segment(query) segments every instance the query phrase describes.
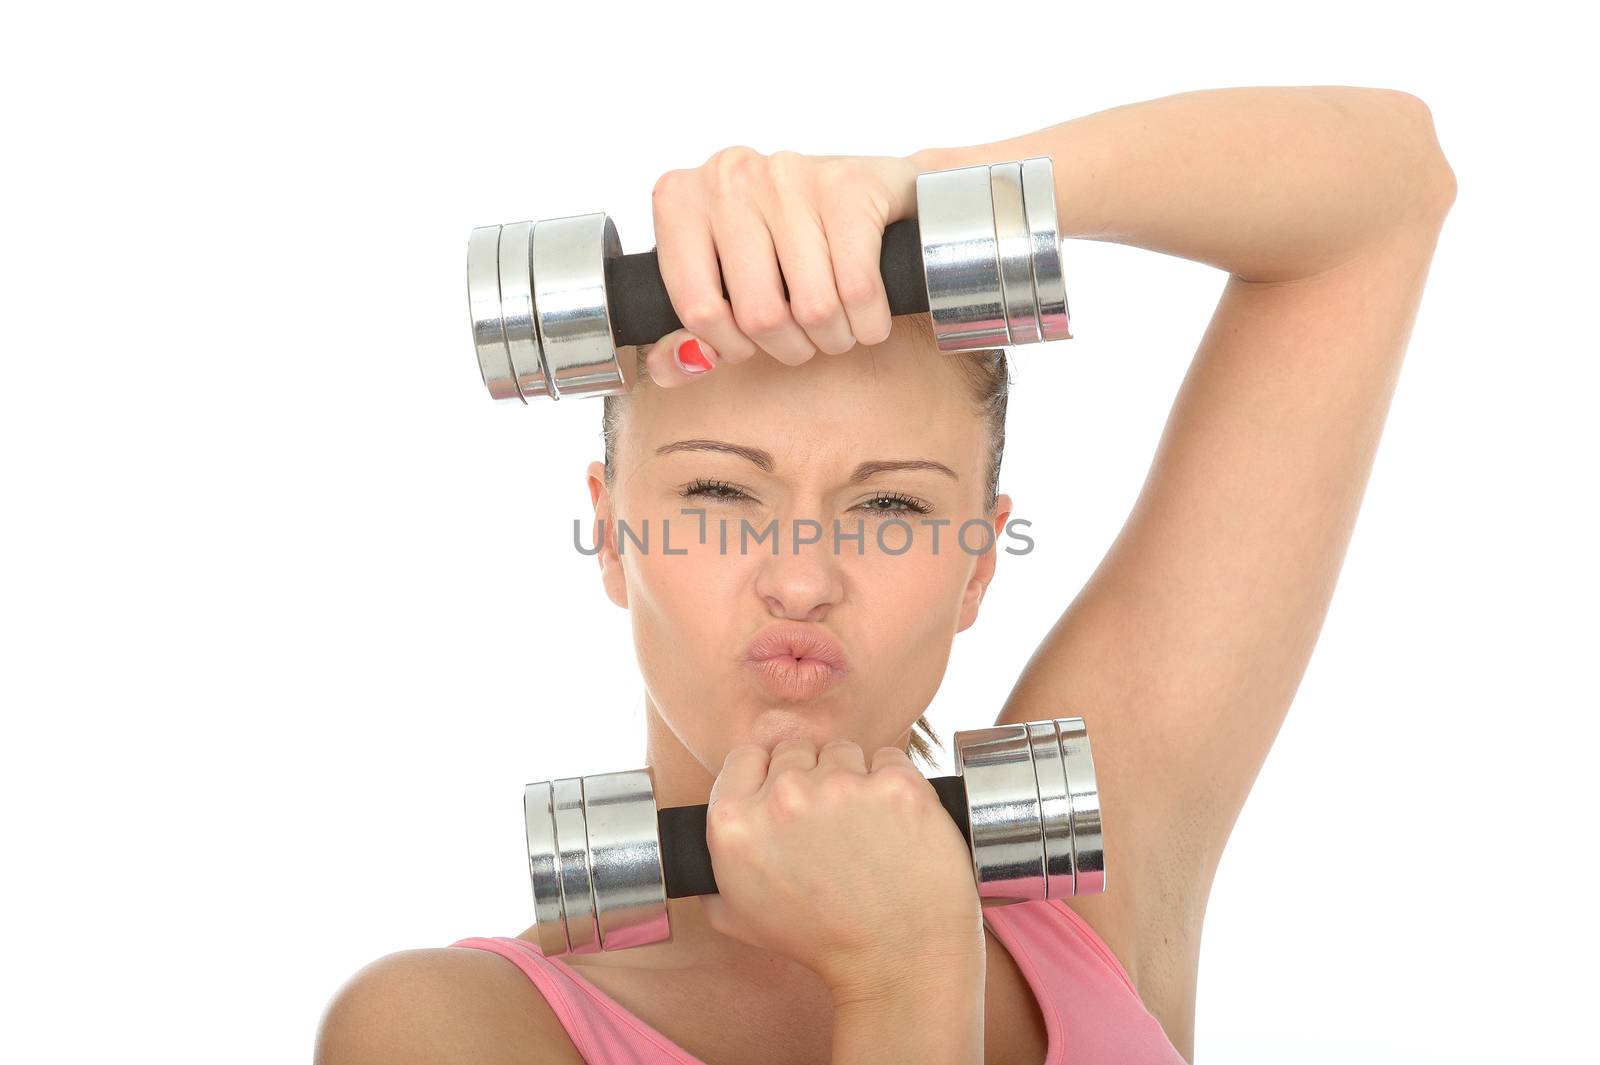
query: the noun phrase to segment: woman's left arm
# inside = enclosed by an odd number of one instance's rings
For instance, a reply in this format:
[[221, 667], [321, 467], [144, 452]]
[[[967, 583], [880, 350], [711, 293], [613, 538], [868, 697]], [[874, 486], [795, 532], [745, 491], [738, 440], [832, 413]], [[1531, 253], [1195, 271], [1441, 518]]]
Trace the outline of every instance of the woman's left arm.
[[1102, 790], [1111, 889], [1105, 899], [1079, 900], [1122, 959], [1179, 1049], [1189, 1053], [1200, 919], [1223, 845], [1287, 712], [1320, 630], [1360, 505], [1437, 237], [1455, 195], [1455, 181], [1422, 101], [1396, 91], [1332, 86], [1221, 89], [1195, 92], [1114, 108], [1006, 141], [915, 153], [919, 171], [1046, 154], [1053, 158], [1062, 234], [1131, 244], [1211, 264], [1231, 274], [1177, 398], [1140, 496], [1107, 556], [1030, 660], [1000, 719], [1024, 721], [1088, 712]]

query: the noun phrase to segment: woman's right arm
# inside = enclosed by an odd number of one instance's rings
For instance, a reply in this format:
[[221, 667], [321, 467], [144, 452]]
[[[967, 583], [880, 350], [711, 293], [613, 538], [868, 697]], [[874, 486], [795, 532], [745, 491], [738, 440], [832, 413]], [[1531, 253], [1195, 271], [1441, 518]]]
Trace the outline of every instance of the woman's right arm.
[[1065, 235], [1126, 243], [1214, 265], [1229, 275], [1177, 396], [1138, 499], [1105, 558], [1081, 590], [1047, 589], [1070, 604], [1029, 661], [997, 721], [1040, 721], [1068, 707], [1090, 707], [1112, 891], [1069, 901], [1114, 950], [1178, 1049], [1191, 1056], [1201, 923], [1221, 852], [1297, 690], [1323, 623], [1355, 523], [1436, 244], [1457, 189], [1425, 103], [1404, 92], [1341, 85], [1209, 89], [1117, 107], [997, 143], [916, 153], [919, 171], [1047, 154], [1054, 159], [1059, 218]]
[[316, 1037], [313, 1065], [562, 1065], [585, 1065], [543, 996], [509, 962], [492, 953], [466, 948], [428, 948], [402, 951], [378, 959], [357, 972], [340, 988], [324, 1012]]

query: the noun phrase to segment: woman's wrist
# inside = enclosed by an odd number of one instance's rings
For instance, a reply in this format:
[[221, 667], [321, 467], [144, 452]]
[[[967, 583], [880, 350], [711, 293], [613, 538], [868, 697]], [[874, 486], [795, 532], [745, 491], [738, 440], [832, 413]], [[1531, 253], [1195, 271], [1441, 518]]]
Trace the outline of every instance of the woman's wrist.
[[834, 990], [832, 1061], [840, 1065], [859, 1063], [915, 1062], [919, 1065], [979, 1065], [983, 1060], [985, 993], [984, 961], [980, 956], [975, 963], [963, 962], [939, 970], [923, 969], [918, 977], [906, 977], [893, 984], [859, 989], [840, 988]]

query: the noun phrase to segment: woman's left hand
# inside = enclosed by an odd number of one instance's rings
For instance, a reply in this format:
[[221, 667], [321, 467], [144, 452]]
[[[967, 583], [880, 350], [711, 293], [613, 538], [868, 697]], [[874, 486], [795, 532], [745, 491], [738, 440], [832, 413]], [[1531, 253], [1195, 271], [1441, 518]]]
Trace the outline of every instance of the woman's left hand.
[[763, 350], [790, 366], [805, 362], [819, 350], [835, 354], [886, 341], [891, 331], [891, 314], [880, 271], [882, 232], [892, 223], [915, 215], [917, 164], [908, 156], [811, 156], [785, 150], [766, 155], [741, 145], [720, 150], [699, 168], [668, 171], [657, 180], [652, 193], [658, 264], [671, 303], [684, 328], [659, 339], [646, 355], [647, 372], [654, 382], [668, 388], [694, 379], [724, 362], [740, 362]]

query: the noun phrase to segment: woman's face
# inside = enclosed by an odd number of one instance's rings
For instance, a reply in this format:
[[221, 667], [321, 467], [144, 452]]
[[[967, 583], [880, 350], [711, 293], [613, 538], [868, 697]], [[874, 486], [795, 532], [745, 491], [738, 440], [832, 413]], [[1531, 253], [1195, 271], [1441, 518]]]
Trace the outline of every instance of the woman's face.
[[[762, 352], [683, 387], [664, 389], [640, 379], [623, 414], [615, 448], [615, 484], [607, 491], [599, 461], [589, 467], [590, 494], [605, 525], [600, 561], [607, 594], [628, 611], [649, 700], [680, 744], [714, 777], [731, 747], [748, 741], [770, 746], [789, 736], [854, 739], [866, 752], [903, 742], [942, 680], [954, 634], [971, 625], [995, 565], [993, 544], [1011, 509], [1004, 495], [993, 513], [984, 512], [987, 432], [960, 366], [898, 320], [888, 341], [788, 367]], [[787, 686], [745, 661], [752, 638], [778, 621], [833, 635], [847, 660], [820, 685], [795, 685], [791, 659]]]

